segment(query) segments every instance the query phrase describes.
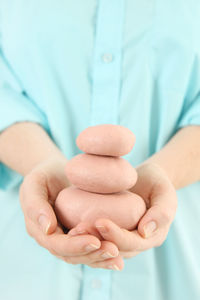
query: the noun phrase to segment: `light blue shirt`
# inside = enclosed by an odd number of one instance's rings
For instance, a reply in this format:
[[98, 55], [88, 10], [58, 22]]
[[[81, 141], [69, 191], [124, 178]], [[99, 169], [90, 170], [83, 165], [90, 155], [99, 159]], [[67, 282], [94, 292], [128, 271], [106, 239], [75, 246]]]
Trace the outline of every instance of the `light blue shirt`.
[[[181, 0], [98, 0], [0, 0], [0, 132], [16, 122], [27, 121], [37, 122], [42, 125], [57, 145], [69, 159], [79, 153], [75, 140], [78, 134], [87, 126], [104, 123], [121, 124], [132, 130], [136, 136], [136, 143], [132, 152], [125, 157], [134, 167], [162, 148], [179, 128], [200, 123], [200, 0], [187, 1]], [[179, 202], [178, 212], [167, 239], [161, 247], [149, 250], [135, 257], [125, 260], [125, 266], [122, 272], [99, 269], [93, 269], [83, 265], [69, 265], [53, 256], [27, 235], [22, 212], [18, 200], [18, 190], [22, 177], [1, 163], [0, 168], [1, 207], [0, 221], [0, 300], [7, 300], [123, 300], [200, 300], [200, 240], [199, 236], [200, 220], [200, 181], [177, 191]]]

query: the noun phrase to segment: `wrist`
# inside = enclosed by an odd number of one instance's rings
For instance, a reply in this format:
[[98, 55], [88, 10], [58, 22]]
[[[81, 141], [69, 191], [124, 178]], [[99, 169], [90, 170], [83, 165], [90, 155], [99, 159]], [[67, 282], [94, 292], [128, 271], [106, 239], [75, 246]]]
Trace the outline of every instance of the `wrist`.
[[179, 189], [196, 182], [200, 180], [200, 126], [187, 126], [176, 133], [162, 149], [154, 154], [143, 163], [154, 163], [163, 169], [170, 181], [173, 185], [175, 189]]
[[[149, 168], [155, 170], [156, 173], [161, 174], [159, 175], [161, 178], [165, 177], [165, 179], [169, 181], [173, 186], [175, 189], [176, 187], [176, 182], [175, 171], [171, 164], [170, 163], [168, 158], [162, 156], [162, 152], [161, 154], [161, 156], [159, 152], [150, 157], [140, 165], [137, 167], [141, 167], [140, 168], [144, 166]], [[158, 178], [157, 179], [158, 181]]]
[[54, 160], [56, 159], [59, 161], [64, 160], [64, 156], [58, 148], [53, 142], [45, 130], [39, 125], [34, 123], [28, 122], [14, 124], [5, 130], [0, 136], [0, 160], [9, 167], [24, 176], [31, 172], [39, 164], [52, 159]]
[[150, 170], [152, 173], [152, 181], [158, 181], [158, 177], [164, 178], [162, 177], [165, 177], [172, 185], [172, 179], [168, 172], [167, 171], [160, 162], [150, 158], [151, 159], [149, 159], [145, 161], [141, 164], [136, 167], [136, 170], [137, 172], [143, 169], [144, 168]]

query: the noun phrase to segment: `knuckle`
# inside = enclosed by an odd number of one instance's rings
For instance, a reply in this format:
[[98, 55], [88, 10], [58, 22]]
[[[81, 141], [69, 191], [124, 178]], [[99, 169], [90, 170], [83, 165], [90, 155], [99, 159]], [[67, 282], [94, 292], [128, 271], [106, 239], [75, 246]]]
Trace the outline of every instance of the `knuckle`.
[[81, 262], [77, 262], [77, 259], [72, 257], [66, 257], [64, 258], [65, 262], [66, 262], [70, 264], [75, 265], [79, 264]]
[[51, 254], [62, 257], [61, 254], [60, 255], [58, 249], [56, 249], [55, 245], [52, 245], [52, 243], [48, 243], [48, 250]]
[[42, 247], [49, 251], [50, 249], [48, 240], [46, 240], [46, 238], [44, 234], [41, 234], [36, 231], [34, 235], [34, 238], [37, 243]]
[[28, 223], [28, 219], [25, 217], [24, 216], [25, 226], [25, 227], [27, 234], [33, 238], [34, 237], [32, 227], [30, 223], [29, 221]]
[[66, 259], [65, 257], [57, 255], [54, 256], [56, 257], [64, 262], [68, 264], [69, 263]]
[[60, 251], [57, 251], [55, 243], [52, 243], [50, 240], [46, 239], [45, 235], [41, 235], [40, 238], [40, 240], [41, 244], [45, 245], [42, 247], [45, 247], [51, 254], [60, 258], [62, 258], [62, 255], [58, 252]]
[[34, 238], [38, 244], [42, 247], [47, 249], [48, 251], [49, 249], [47, 245], [46, 246], [44, 239], [43, 240], [42, 236], [34, 236]]
[[48, 251], [53, 255], [58, 256], [57, 252], [55, 250], [51, 248], [49, 248]]
[[153, 247], [160, 247], [163, 243], [164, 241], [163, 240], [159, 240], [155, 242], [155, 246]]
[[29, 226], [26, 224], [25, 225], [26, 231], [29, 236], [33, 238], [34, 236], [33, 237], [33, 232], [31, 231]]
[[162, 246], [162, 245], [166, 239], [167, 238], [167, 234], [163, 234], [165, 235], [161, 235], [160, 237], [156, 239], [154, 247], [158, 247]]
[[35, 238], [36, 241], [39, 246], [44, 247], [44, 246], [40, 239]]
[[167, 224], [171, 221], [172, 215], [170, 210], [162, 210], [161, 215], [162, 223]]
[[66, 263], [71, 264], [71, 259], [69, 257], [65, 257], [63, 258]]

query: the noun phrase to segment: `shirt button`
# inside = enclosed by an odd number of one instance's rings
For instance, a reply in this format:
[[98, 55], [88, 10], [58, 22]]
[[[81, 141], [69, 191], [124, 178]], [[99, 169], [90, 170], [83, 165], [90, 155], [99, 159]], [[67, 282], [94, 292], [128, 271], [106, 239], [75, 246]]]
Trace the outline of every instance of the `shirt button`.
[[95, 279], [91, 281], [91, 286], [93, 289], [97, 289], [101, 288], [102, 285], [101, 280], [97, 279]]
[[106, 53], [102, 55], [102, 60], [104, 63], [108, 63], [112, 62], [113, 58], [113, 55], [110, 53]]

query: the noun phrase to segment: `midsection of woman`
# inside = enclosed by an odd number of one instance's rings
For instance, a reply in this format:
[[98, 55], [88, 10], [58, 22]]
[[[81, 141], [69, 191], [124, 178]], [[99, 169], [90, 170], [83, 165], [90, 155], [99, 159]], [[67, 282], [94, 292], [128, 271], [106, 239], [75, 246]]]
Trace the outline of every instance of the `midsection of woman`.
[[[183, 112], [183, 106], [187, 107], [197, 94], [199, 87], [199, 66], [200, 44], [197, 31], [199, 19], [198, 14], [199, 5], [185, 4], [179, 1], [150, 1], [147, 6], [145, 1], [120, 1], [115, 4], [102, 1], [28, 1], [14, 1], [2, 0], [0, 9], [1, 15], [1, 46], [5, 60], [17, 82], [9, 82], [11, 88], [24, 90], [36, 105], [45, 113], [52, 136], [69, 157], [74, 155], [74, 151], [78, 151], [70, 134], [71, 126], [75, 137], [84, 128], [93, 123], [120, 123], [132, 129], [137, 139], [135, 154], [131, 158], [137, 163], [157, 150], [167, 141], [179, 126], [178, 122]], [[104, 63], [104, 54], [111, 54], [112, 61]], [[65, 132], [65, 139], [62, 138], [61, 132]], [[141, 116], [139, 123], [137, 116]]]

